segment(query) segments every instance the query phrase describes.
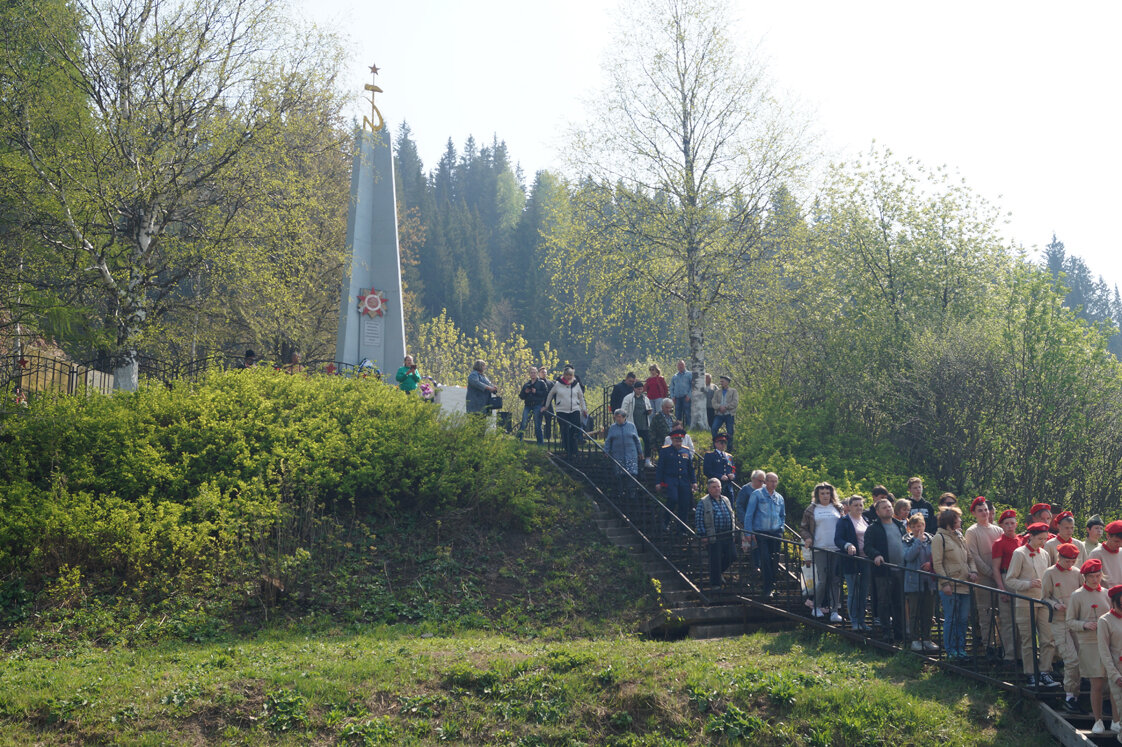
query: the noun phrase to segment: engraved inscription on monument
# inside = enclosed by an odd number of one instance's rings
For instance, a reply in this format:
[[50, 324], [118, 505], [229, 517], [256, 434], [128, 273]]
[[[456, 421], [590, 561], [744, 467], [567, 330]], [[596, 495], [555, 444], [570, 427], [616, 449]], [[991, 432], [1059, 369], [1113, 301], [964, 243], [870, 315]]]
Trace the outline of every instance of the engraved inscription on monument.
[[[383, 341], [383, 331], [384, 323], [382, 317], [367, 317], [363, 319], [363, 343], [368, 346], [381, 346]], [[378, 361], [384, 365], [389, 365], [384, 361]]]

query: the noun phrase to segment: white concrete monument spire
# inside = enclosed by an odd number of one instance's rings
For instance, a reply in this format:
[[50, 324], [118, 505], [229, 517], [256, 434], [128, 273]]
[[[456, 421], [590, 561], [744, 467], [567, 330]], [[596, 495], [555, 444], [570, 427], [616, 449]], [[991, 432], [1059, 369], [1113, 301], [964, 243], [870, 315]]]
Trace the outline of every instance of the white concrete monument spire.
[[[336, 352], [336, 361], [356, 365], [368, 359], [384, 372], [396, 371], [405, 355], [403, 304], [391, 138], [373, 96], [383, 90], [372, 82], [363, 88], [371, 93], [371, 116], [363, 118], [362, 127], [357, 131], [347, 231], [347, 244], [351, 251], [351, 261], [344, 268]], [[369, 69], [375, 80], [379, 69], [373, 64]]]

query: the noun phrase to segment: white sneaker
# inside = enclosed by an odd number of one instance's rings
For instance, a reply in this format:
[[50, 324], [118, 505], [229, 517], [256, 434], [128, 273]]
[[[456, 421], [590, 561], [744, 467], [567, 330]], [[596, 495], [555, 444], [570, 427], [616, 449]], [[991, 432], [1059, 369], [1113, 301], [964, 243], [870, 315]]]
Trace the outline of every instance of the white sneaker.
[[932, 641], [923, 641], [924, 650], [930, 652], [939, 651], [940, 647]]
[[1113, 733], [1117, 733], [1122, 730], [1122, 725], [1117, 721], [1112, 721], [1110, 727], [1109, 731]]
[[825, 614], [822, 608], [815, 607], [812, 615], [816, 618], [822, 618]]
[[833, 623], [840, 623], [844, 621], [842, 617], [837, 611], [833, 611], [830, 616], [830, 621]]
[[647, 458], [645, 462], [645, 466], [648, 468], [654, 468], [654, 464], [650, 458]]
[[921, 641], [916, 640], [911, 643], [910, 649], [914, 652], [924, 652], [924, 647]]
[[1095, 721], [1094, 725], [1091, 731], [1092, 735], [1101, 735], [1106, 733], [1106, 729], [1102, 720], [1100, 719]]

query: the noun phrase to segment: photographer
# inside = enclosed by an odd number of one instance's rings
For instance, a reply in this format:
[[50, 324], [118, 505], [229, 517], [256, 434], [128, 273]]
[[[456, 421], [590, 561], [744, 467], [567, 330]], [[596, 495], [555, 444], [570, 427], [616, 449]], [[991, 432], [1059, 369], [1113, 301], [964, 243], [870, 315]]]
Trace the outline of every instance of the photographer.
[[421, 376], [417, 373], [417, 365], [415, 364], [413, 356], [407, 354], [404, 358], [404, 365], [398, 369], [395, 377], [399, 388], [406, 393], [411, 393], [416, 389], [421, 380]]
[[534, 424], [536, 441], [539, 446], [544, 444], [542, 428], [542, 406], [548, 394], [549, 390], [544, 382], [539, 378], [537, 367], [529, 366], [529, 379], [522, 387], [518, 397], [524, 401], [521, 421], [518, 431], [518, 440], [523, 440], [523, 433], [532, 417]]

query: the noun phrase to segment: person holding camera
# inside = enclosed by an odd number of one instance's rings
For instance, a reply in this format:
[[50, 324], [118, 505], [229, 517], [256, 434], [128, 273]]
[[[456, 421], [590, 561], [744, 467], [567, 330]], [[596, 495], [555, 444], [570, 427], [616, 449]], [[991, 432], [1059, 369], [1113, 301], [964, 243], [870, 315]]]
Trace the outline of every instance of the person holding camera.
[[407, 354], [404, 358], [404, 365], [398, 369], [395, 377], [399, 387], [403, 392], [410, 393], [416, 389], [421, 380], [421, 376], [417, 373], [417, 365], [415, 364], [413, 356]]
[[491, 405], [492, 397], [498, 390], [485, 374], [486, 362], [478, 359], [473, 365], [473, 369], [468, 378], [466, 400], [465, 404], [467, 413], [488, 413]]
[[538, 377], [538, 370], [534, 365], [528, 368], [529, 380], [524, 383], [518, 396], [524, 403], [521, 421], [518, 431], [518, 440], [522, 441], [524, 432], [532, 417], [534, 425], [536, 442], [539, 446], [544, 444], [542, 426], [542, 406], [548, 394], [549, 390], [544, 382]]

